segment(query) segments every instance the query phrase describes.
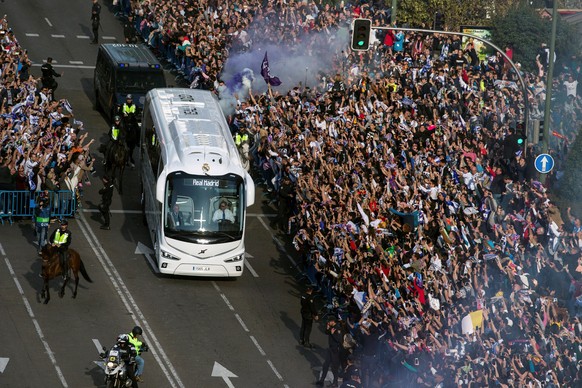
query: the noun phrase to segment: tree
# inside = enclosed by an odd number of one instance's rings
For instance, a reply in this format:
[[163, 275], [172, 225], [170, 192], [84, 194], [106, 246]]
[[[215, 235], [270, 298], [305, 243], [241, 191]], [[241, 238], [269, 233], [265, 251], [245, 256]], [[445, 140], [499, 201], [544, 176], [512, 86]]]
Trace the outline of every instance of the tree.
[[[513, 61], [522, 63], [523, 68], [530, 71], [537, 71], [535, 60], [538, 49], [543, 42], [549, 45], [551, 30], [551, 18], [542, 17], [543, 10], [533, 8], [528, 1], [522, 1], [509, 8], [505, 14], [497, 14], [491, 19], [494, 30], [492, 40], [498, 47], [504, 47], [509, 44], [513, 46]], [[574, 27], [558, 20], [556, 39], [556, 55], [559, 61], [571, 55], [567, 53], [575, 53], [578, 38]]]
[[564, 175], [559, 182], [559, 186], [558, 193], [559, 197], [570, 202], [578, 202], [582, 200], [582, 168], [579, 166], [582, 166], [582, 135], [579, 133], [569, 151], [564, 167]]

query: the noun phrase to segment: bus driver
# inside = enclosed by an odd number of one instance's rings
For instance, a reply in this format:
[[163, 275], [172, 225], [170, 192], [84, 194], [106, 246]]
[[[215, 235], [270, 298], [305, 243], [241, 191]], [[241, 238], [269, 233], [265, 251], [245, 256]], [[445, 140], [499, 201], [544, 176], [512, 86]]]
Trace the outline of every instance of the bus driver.
[[234, 214], [232, 212], [228, 207], [227, 201], [223, 199], [220, 203], [219, 209], [216, 210], [213, 215], [212, 220], [213, 222], [222, 223], [226, 221], [233, 223], [235, 222]]

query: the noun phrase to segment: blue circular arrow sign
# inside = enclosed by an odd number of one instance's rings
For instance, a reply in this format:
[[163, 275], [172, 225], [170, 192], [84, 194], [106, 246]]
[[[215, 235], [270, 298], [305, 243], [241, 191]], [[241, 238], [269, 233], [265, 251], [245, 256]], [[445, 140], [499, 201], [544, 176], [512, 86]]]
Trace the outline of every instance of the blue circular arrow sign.
[[550, 172], [553, 168], [555, 164], [554, 160], [552, 156], [548, 154], [541, 154], [536, 157], [534, 164], [537, 171], [544, 174]]

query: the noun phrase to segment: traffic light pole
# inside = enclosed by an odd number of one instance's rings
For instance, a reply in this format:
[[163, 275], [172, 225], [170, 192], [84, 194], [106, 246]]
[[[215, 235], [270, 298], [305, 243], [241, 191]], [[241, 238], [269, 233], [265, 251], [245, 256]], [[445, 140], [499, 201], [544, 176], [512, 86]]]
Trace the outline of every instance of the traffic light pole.
[[[476, 39], [492, 47], [500, 53], [501, 53], [504, 58], [511, 66], [517, 74], [522, 89], [524, 101], [524, 121], [526, 132], [526, 140], [530, 132], [529, 124], [529, 116], [528, 93], [526, 84], [519, 70], [513, 61], [508, 57], [506, 53], [497, 46], [488, 40], [469, 34], [459, 32], [447, 31], [439, 31], [423, 29], [413, 28], [387, 27], [378, 27], [374, 26], [372, 29], [399, 31], [408, 31], [428, 33], [434, 34], [435, 33], [446, 35], [452, 35], [466, 37]], [[524, 143], [524, 156], [527, 156], [527, 140]], [[544, 131], [544, 144], [548, 137]], [[543, 130], [546, 131], [547, 124]], [[553, 35], [555, 38], [555, 29]], [[554, 45], [554, 39], [551, 44]]]
[[[542, 153], [547, 153], [549, 148], [549, 135], [551, 123], [551, 102], [553, 82], [554, 59], [555, 43], [557, 24], [557, 0], [554, 0], [552, 15], [552, 25], [550, 43], [548, 58], [548, 68], [546, 84], [546, 92], [544, 116], [543, 140], [542, 143]], [[540, 174], [540, 182], [545, 183], [546, 174]]]
[[396, 25], [397, 7], [397, 0], [392, 0], [391, 19], [391, 24]]

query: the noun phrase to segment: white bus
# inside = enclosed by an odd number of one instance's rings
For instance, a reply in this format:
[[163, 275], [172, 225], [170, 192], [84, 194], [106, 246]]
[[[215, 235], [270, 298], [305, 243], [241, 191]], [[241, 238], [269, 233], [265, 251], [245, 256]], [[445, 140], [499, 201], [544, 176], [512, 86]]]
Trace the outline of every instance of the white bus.
[[153, 89], [147, 93], [143, 110], [140, 153], [141, 157], [142, 205], [154, 248], [158, 272], [175, 275], [230, 277], [242, 276], [245, 257], [244, 237], [246, 208], [254, 203], [255, 189], [253, 180], [243, 167], [224, 115], [215, 97], [208, 91], [172, 88], [168, 89]]

